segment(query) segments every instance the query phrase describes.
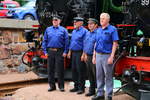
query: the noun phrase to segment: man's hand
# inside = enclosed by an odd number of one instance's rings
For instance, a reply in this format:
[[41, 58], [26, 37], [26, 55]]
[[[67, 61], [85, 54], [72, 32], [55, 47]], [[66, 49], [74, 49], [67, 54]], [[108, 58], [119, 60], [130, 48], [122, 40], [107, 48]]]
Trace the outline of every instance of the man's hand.
[[107, 63], [109, 64], [113, 64], [113, 61], [114, 59], [111, 55], [108, 59]]
[[64, 54], [62, 55], [64, 58], [68, 56], [67, 55], [66, 53], [62, 53]]
[[84, 61], [86, 53], [84, 52], [83, 52], [81, 57], [81, 61]]
[[71, 57], [71, 51], [69, 51], [67, 55], [67, 58], [70, 59]]
[[84, 58], [84, 62], [88, 61], [87, 60], [87, 54], [85, 54]]
[[96, 55], [93, 55], [92, 63], [95, 64], [96, 64]]
[[84, 55], [82, 53], [81, 60], [82, 61], [84, 61]]
[[48, 54], [46, 52], [45, 56], [48, 57]]
[[113, 64], [114, 57], [116, 50], [118, 46], [118, 42], [116, 41], [113, 42], [112, 52], [109, 58], [108, 59], [107, 63], [109, 64]]

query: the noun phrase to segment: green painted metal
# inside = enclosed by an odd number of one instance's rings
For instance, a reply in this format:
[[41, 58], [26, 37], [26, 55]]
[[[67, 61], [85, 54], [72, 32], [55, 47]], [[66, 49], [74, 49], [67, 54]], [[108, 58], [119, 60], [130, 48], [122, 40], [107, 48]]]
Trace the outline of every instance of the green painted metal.
[[109, 8], [109, 4], [108, 0], [103, 0], [103, 7], [102, 12], [108, 12]]
[[122, 12], [123, 10], [123, 6], [120, 6], [118, 7], [114, 5], [112, 0], [103, 0], [103, 7], [102, 12], [108, 12], [109, 10], [109, 9], [113, 11], [114, 12]]

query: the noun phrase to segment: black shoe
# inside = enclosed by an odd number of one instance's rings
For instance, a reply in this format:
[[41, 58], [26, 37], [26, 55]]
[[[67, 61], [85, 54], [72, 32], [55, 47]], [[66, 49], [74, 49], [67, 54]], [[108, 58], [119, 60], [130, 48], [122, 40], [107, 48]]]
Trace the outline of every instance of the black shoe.
[[65, 88], [63, 88], [58, 89], [62, 92], [66, 91], [63, 89]]
[[97, 96], [92, 97], [92, 100], [104, 100], [106, 98], [103, 96], [99, 96], [95, 95]]
[[69, 92], [77, 92], [78, 90], [78, 88], [74, 88], [69, 90], [71, 91]]
[[48, 92], [50, 92], [56, 90], [56, 88], [54, 87], [52, 88], [51, 86], [48, 90]]
[[90, 92], [86, 94], [84, 95], [86, 96], [90, 96], [95, 95], [95, 92]]
[[104, 100], [112, 100], [112, 97], [106, 97], [106, 99]]
[[84, 90], [79, 90], [78, 89], [77, 94], [83, 94], [84, 92]]

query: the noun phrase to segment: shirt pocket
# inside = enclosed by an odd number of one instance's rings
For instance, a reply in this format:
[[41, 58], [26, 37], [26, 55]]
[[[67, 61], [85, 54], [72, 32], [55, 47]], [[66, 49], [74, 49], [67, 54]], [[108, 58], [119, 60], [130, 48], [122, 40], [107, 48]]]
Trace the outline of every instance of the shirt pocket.
[[110, 42], [111, 40], [111, 34], [109, 32], [105, 32], [103, 35], [103, 40], [106, 42]]
[[54, 35], [55, 34], [51, 31], [47, 31], [48, 37], [48, 39], [51, 39]]
[[83, 41], [83, 35], [81, 34], [76, 34], [76, 36], [75, 40], [78, 41]]
[[64, 32], [62, 31], [58, 31], [56, 36], [61, 39], [64, 39]]
[[95, 41], [95, 39], [91, 37], [90, 37], [89, 41], [92, 43], [96, 42]]

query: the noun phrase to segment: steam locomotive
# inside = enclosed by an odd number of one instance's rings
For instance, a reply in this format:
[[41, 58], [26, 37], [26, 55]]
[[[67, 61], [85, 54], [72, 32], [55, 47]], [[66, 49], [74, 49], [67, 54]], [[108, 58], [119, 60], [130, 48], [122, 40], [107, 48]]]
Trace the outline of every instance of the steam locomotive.
[[[114, 5], [111, 0], [68, 0], [36, 0], [36, 10], [40, 26], [38, 32], [39, 30], [39, 37], [42, 37], [46, 28], [52, 24], [51, 21], [53, 16], [58, 15], [62, 17], [63, 18], [62, 23], [62, 25], [66, 27], [68, 30], [70, 34], [74, 26], [72, 26], [73, 18], [77, 16], [82, 17], [86, 20], [91, 17], [96, 18], [98, 19], [101, 12], [105, 11], [106, 13], [110, 8], [112, 13], [111, 13], [114, 17], [113, 19], [112, 17], [112, 22], [116, 23], [117, 22], [121, 22], [122, 18], [123, 20], [123, 15], [121, 12], [123, 8], [122, 8], [120, 0], [116, 1], [118, 2], [113, 2], [116, 4]], [[47, 77], [47, 59], [44, 55], [41, 48], [41, 41], [33, 40], [34, 36], [33, 31], [26, 31], [25, 34], [27, 42], [35, 42], [35, 46], [33, 47], [31, 47], [29, 46], [30, 49], [24, 53], [23, 57], [22, 58], [22, 62], [30, 67], [32, 67], [34, 72], [40, 76], [43, 77]], [[66, 57], [65, 60], [65, 69], [66, 67], [65, 77], [66, 77], [70, 79], [71, 78], [71, 74], [67, 71], [71, 69], [69, 60]], [[122, 17], [118, 17], [118, 13], [120, 16]], [[103, 5], [103, 9], [101, 8]]]
[[[62, 25], [66, 27], [71, 33], [72, 29], [72, 26], [71, 28], [73, 17], [79, 16], [84, 18], [86, 20], [91, 17], [99, 19], [100, 12], [108, 12], [111, 16], [111, 23], [115, 25], [118, 28], [120, 40], [119, 41], [119, 47], [116, 56], [114, 64], [114, 74], [115, 78], [120, 80], [122, 84], [121, 89], [125, 92], [134, 97], [138, 100], [149, 100], [150, 94], [150, 52], [149, 54], [150, 46], [150, 0], [37, 0], [36, 5], [38, 20], [40, 24], [39, 31], [40, 35], [44, 34], [45, 29], [52, 24], [51, 22], [52, 16], [57, 15], [61, 16], [63, 18]], [[28, 50], [22, 57], [23, 63], [33, 68], [34, 72], [40, 76], [46, 77], [47, 71], [46, 73], [47, 64], [46, 66], [47, 60], [42, 51], [40, 46], [41, 42], [39, 41], [35, 41], [35, 46]], [[70, 62], [65, 58], [65, 66], [66, 72], [70, 67]], [[70, 74], [67, 75], [70, 76]]]

